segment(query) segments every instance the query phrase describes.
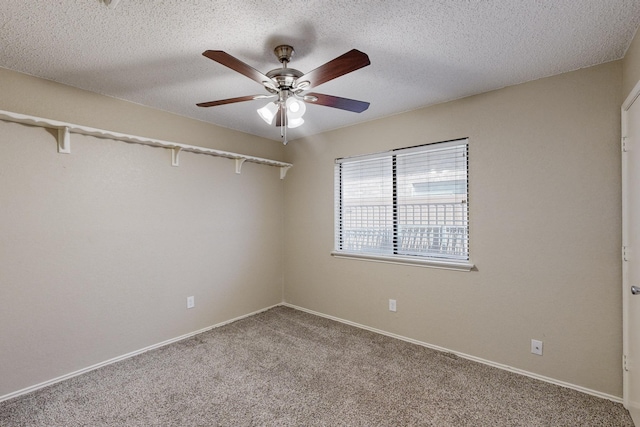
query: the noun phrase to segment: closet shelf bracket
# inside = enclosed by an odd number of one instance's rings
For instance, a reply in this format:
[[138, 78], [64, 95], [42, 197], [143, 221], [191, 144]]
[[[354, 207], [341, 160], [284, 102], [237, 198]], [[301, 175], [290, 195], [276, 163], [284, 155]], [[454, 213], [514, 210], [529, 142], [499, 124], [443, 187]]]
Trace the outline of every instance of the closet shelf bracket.
[[241, 174], [242, 164], [247, 160], [244, 158], [236, 158], [235, 161], [235, 170], [236, 174]]
[[172, 153], [172, 166], [177, 167], [179, 166], [179, 155], [182, 150], [182, 148], [180, 147], [173, 147], [171, 151]]
[[282, 180], [285, 178], [288, 171], [291, 167], [291, 165], [287, 165], [289, 166], [281, 166], [280, 169], [280, 179]]
[[68, 127], [63, 127], [58, 129], [58, 153], [71, 154], [70, 145], [70, 132]]

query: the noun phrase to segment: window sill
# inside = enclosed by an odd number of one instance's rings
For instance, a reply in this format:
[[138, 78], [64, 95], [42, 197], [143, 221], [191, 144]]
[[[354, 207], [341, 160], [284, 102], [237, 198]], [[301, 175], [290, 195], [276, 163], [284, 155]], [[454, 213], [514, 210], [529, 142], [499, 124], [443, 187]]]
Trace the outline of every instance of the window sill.
[[475, 267], [472, 263], [464, 261], [458, 261], [440, 260], [419, 258], [398, 256], [392, 256], [352, 253], [337, 251], [332, 251], [331, 255], [337, 258], [356, 259], [366, 261], [386, 263], [405, 265], [453, 270], [460, 271], [470, 271]]

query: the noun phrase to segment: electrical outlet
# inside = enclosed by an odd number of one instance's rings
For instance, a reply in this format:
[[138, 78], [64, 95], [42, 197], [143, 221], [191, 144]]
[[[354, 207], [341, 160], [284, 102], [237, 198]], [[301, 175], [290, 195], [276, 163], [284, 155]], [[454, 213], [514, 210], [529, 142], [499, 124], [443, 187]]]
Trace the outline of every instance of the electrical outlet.
[[389, 299], [389, 311], [394, 312], [396, 312], [396, 300], [394, 299]]
[[194, 308], [195, 305], [194, 296], [190, 296], [188, 297], [187, 298], [187, 308], [189, 309]]
[[543, 342], [541, 341], [532, 339], [531, 342], [531, 353], [542, 356], [543, 354]]

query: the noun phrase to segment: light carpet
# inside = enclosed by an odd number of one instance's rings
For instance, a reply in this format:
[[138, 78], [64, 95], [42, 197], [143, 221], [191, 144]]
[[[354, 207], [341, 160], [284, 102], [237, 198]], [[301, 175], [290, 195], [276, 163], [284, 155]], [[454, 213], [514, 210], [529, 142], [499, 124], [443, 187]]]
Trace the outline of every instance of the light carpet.
[[286, 307], [278, 307], [196, 336], [99, 369], [0, 404], [0, 426], [290, 426], [634, 426], [627, 411], [619, 404], [374, 333]]

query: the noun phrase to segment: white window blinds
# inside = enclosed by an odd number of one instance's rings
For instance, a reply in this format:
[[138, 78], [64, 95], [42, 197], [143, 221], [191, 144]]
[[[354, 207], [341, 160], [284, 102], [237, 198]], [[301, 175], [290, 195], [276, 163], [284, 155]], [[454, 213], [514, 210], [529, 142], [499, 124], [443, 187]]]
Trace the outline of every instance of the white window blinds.
[[336, 160], [335, 171], [335, 249], [336, 253], [365, 254], [463, 261], [469, 261], [468, 204], [468, 141], [464, 139], [403, 149], [382, 153]]

